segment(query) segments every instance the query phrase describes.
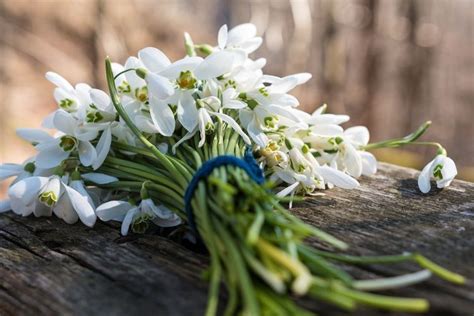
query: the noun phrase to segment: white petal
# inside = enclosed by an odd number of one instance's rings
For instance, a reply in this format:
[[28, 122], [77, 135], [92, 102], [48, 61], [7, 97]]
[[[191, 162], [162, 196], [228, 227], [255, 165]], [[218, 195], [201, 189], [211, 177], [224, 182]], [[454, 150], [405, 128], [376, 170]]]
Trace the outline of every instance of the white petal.
[[78, 151], [80, 160], [82, 165], [87, 167], [88, 166], [92, 165], [92, 164], [97, 158], [97, 154], [96, 150], [93, 145], [89, 142], [85, 141], [81, 141], [79, 142]]
[[362, 162], [362, 174], [365, 175], [372, 175], [376, 173], [377, 171], [377, 161], [374, 155], [368, 152], [363, 151], [365, 152], [359, 152]]
[[193, 131], [197, 125], [198, 121], [198, 110], [196, 106], [193, 97], [189, 93], [185, 93], [179, 101], [178, 103], [177, 114], [178, 120], [187, 131]]
[[197, 130], [196, 128], [195, 130], [187, 133], [186, 135], [173, 145], [172, 149], [172, 153], [175, 154], [176, 152], [176, 148], [180, 145], [186, 141], [190, 139], [196, 134]]
[[156, 216], [157, 217], [153, 218], [153, 222], [157, 225], [161, 227], [173, 227], [178, 225], [182, 222], [179, 216], [178, 216], [170, 210], [163, 205], [161, 205], [153, 208], [153, 212]]
[[364, 126], [356, 126], [349, 128], [344, 131], [344, 135], [350, 139], [351, 141], [357, 145], [362, 146], [368, 144], [370, 136], [368, 129]]
[[[36, 203], [30, 207], [34, 208], [33, 209], [33, 213], [35, 216], [36, 217], [48, 217], [52, 216], [52, 209], [49, 207], [41, 203]], [[24, 217], [24, 214], [23, 215]]]
[[58, 143], [53, 142], [42, 146], [40, 151], [37, 155], [35, 159], [35, 163], [37, 167], [45, 169], [55, 168], [55, 167], [59, 166], [62, 161], [69, 157], [70, 153], [65, 151], [60, 147]]
[[[88, 124], [86, 125], [77, 127], [74, 132], [74, 135], [78, 140], [83, 141], [90, 141], [94, 140], [98, 136], [100, 129], [102, 126], [98, 124]], [[106, 126], [110, 125], [107, 123], [105, 123], [105, 127]]]
[[95, 160], [92, 164], [94, 170], [99, 168], [103, 163], [109, 153], [112, 140], [111, 128], [110, 126], [104, 130], [102, 134], [96, 147], [96, 150], [97, 156]]
[[156, 48], [152, 47], [148, 47], [139, 51], [138, 54], [140, 60], [145, 66], [148, 69], [152, 72], [158, 72], [162, 70], [167, 66], [170, 65], [170, 61], [168, 57], [160, 50]]
[[125, 237], [128, 233], [130, 226], [132, 223], [135, 216], [139, 211], [137, 207], [134, 207], [128, 211], [122, 223], [121, 230], [121, 234]]
[[294, 191], [300, 184], [299, 182], [296, 182], [294, 183], [282, 190], [277, 193], [276, 196], [280, 197], [284, 197], [288, 195]]
[[17, 176], [24, 171], [24, 167], [19, 164], [8, 163], [4, 164], [0, 164], [0, 180], [1, 181], [14, 176]]
[[56, 197], [60, 197], [61, 193], [62, 193], [61, 188], [61, 180], [59, 176], [52, 176], [43, 188], [41, 189], [39, 194], [41, 194], [47, 192], [52, 192]]
[[352, 176], [356, 178], [360, 177], [362, 173], [362, 160], [358, 152], [351, 144], [347, 143], [345, 145], [345, 149], [346, 151], [344, 157], [344, 162], [348, 173]]
[[118, 178], [108, 175], [100, 173], [86, 173], [81, 175], [81, 177], [85, 180], [98, 184], [106, 184], [118, 181]]
[[218, 46], [220, 49], [224, 49], [225, 45], [226, 47], [228, 31], [227, 25], [224, 25], [219, 29], [218, 34]]
[[350, 117], [346, 115], [323, 114], [322, 114], [316, 114], [318, 115], [313, 115], [307, 122], [314, 125], [321, 124], [334, 124], [338, 125], [343, 123], [349, 121]]
[[51, 82], [58, 87], [63, 89], [68, 92], [73, 93], [74, 93], [74, 89], [73, 87], [68, 81], [58, 74], [54, 72], [48, 72], [45, 74], [45, 78], [49, 81]]
[[454, 162], [451, 158], [447, 157], [446, 157], [444, 161], [443, 167], [441, 171], [443, 176], [443, 180], [446, 179], [453, 179], [457, 174], [457, 170], [456, 166]]
[[343, 172], [327, 166], [322, 166], [316, 168], [317, 173], [322, 176], [325, 181], [334, 184], [334, 185], [344, 189], [352, 189], [360, 185], [359, 184], [358, 181]]
[[106, 110], [111, 103], [111, 100], [108, 94], [101, 90], [97, 89], [91, 89], [89, 93], [90, 95], [91, 100], [98, 108], [102, 110]]
[[26, 178], [18, 182], [12, 186], [8, 190], [8, 195], [11, 201], [13, 208], [13, 203], [17, 202], [23, 205], [27, 205], [31, 204], [33, 200], [37, 199], [39, 192], [48, 182], [50, 178], [42, 177], [29, 177], [31, 178]]
[[4, 201], [0, 201], [0, 213], [3, 213], [11, 210], [11, 205], [9, 200], [2, 200]]
[[109, 201], [97, 207], [96, 212], [97, 216], [103, 221], [108, 221], [112, 220], [122, 222], [127, 212], [132, 208], [131, 204], [125, 201]]
[[260, 37], [256, 37], [246, 41], [239, 45], [240, 48], [244, 50], [247, 54], [250, 54], [256, 50], [260, 47], [263, 41], [264, 40]]
[[146, 83], [147, 81], [149, 91], [152, 96], [159, 99], [165, 99], [174, 94], [174, 89], [172, 83], [166, 77], [152, 73], [147, 73], [146, 78]]
[[257, 145], [261, 147], [265, 147], [266, 146], [268, 142], [268, 138], [259, 127], [255, 118], [253, 118], [249, 125], [247, 127], [247, 131], [249, 135], [254, 141]]
[[212, 78], [216, 78], [231, 71], [232, 69], [235, 57], [235, 54], [227, 51], [218, 51], [211, 54], [202, 61], [196, 68], [194, 73], [197, 78], [203, 80], [207, 80]]
[[225, 114], [217, 112], [210, 112], [214, 115], [218, 117], [223, 121], [225, 122], [239, 134], [242, 138], [246, 144], [251, 144], [251, 142], [249, 138], [244, 132], [238, 123], [231, 117]]
[[46, 116], [43, 120], [41, 124], [41, 127], [49, 129], [54, 129], [54, 122], [53, 122], [56, 111], [54, 111]]
[[283, 107], [275, 105], [268, 105], [264, 107], [270, 112], [270, 113], [280, 115], [289, 119], [295, 122], [299, 122], [300, 120], [292, 111]]
[[73, 224], [77, 222], [78, 220], [78, 216], [73, 207], [70, 199], [68, 195], [66, 194], [62, 194], [58, 201], [54, 206], [52, 210], [55, 215], [69, 224]]
[[70, 187], [78, 192], [84, 197], [85, 197], [90, 205], [95, 209], [95, 203], [94, 203], [92, 198], [89, 194], [88, 190], [86, 189], [83, 181], [81, 180], [73, 180], [69, 183], [69, 187]]
[[63, 110], [57, 110], [53, 119], [53, 123], [56, 129], [68, 135], [74, 135], [74, 131], [77, 125], [77, 122], [71, 114]]
[[422, 170], [418, 178], [418, 186], [421, 192], [426, 193], [430, 192], [431, 186], [430, 182], [431, 176], [431, 171], [430, 171], [433, 164], [433, 161], [432, 161], [426, 165]]
[[169, 106], [163, 101], [155, 98], [150, 98], [150, 114], [154, 124], [160, 134], [164, 136], [168, 136], [168, 137], [172, 135], [174, 131], [176, 122], [175, 121], [173, 113]]
[[66, 192], [70, 200], [73, 207], [80, 219], [86, 226], [91, 227], [94, 225], [97, 217], [92, 206], [89, 202], [86, 196], [81, 195], [79, 192], [70, 187], [65, 186]]
[[175, 62], [167, 67], [163, 70], [158, 73], [160, 75], [173, 80], [178, 78], [181, 72], [186, 71], [194, 71], [194, 70], [203, 60], [203, 58], [199, 57], [186, 57], [182, 59]]
[[244, 23], [246, 24], [241, 24], [233, 28], [228, 32], [228, 36], [227, 43], [229, 45], [235, 45], [256, 36], [257, 31], [256, 26], [250, 23]]
[[287, 77], [290, 77], [295, 78], [297, 81], [297, 85], [300, 85], [305, 83], [311, 79], [312, 77], [313, 76], [309, 73], [296, 73], [298, 74], [294, 74]]
[[40, 129], [28, 128], [19, 128], [16, 130], [16, 134], [20, 137], [26, 140], [31, 143], [38, 143], [51, 140], [54, 138], [46, 132]]
[[247, 105], [246, 103], [239, 100], [231, 99], [233, 100], [227, 100], [223, 108], [234, 109], [242, 109], [246, 107], [247, 107]]
[[320, 125], [315, 125], [311, 127], [311, 130], [314, 134], [322, 136], [333, 136], [342, 135], [343, 133], [343, 128], [338, 125], [332, 124], [324, 124]]
[[[138, 76], [135, 72], [136, 71], [129, 71], [125, 73], [125, 76], [133, 91], [138, 88], [141, 88], [146, 85], [146, 82]], [[128, 58], [125, 64], [125, 69], [134, 69], [141, 68], [144, 66], [138, 58], [132, 56]]]

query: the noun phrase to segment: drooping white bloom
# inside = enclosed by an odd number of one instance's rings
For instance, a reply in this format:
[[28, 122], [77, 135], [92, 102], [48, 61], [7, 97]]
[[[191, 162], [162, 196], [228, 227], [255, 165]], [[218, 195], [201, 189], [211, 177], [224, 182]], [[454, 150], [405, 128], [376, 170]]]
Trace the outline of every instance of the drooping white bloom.
[[219, 30], [218, 35], [218, 48], [223, 49], [227, 49], [238, 48], [242, 49], [246, 51], [246, 53], [251, 53], [259, 48], [262, 43], [262, 38], [256, 36], [257, 32], [256, 26], [250, 23], [241, 24], [235, 27], [228, 31], [227, 25], [223, 25]]
[[8, 191], [8, 195], [11, 209], [16, 213], [23, 216], [27, 216], [33, 213], [36, 217], [45, 216], [50, 216], [54, 214], [69, 224], [75, 223], [79, 219], [86, 225], [90, 227], [94, 225], [96, 218], [93, 203], [81, 180], [73, 180], [67, 185], [67, 177], [60, 178], [59, 176], [45, 177], [39, 177], [35, 176], [24, 179], [11, 186]]
[[[63, 160], [67, 159], [73, 152], [77, 152], [82, 165], [87, 166], [92, 166], [96, 169], [100, 166], [105, 159], [109, 151], [111, 142], [111, 129], [109, 124], [103, 125], [98, 124], [88, 125], [84, 125], [76, 118], [69, 113], [63, 110], [59, 110], [55, 112], [53, 120], [54, 127], [60, 130], [56, 137], [50, 136], [41, 130], [30, 129], [26, 130], [22, 129], [17, 130], [18, 135], [33, 143], [37, 143], [35, 147], [39, 152], [34, 161], [39, 168], [53, 168], [59, 166]], [[97, 138], [101, 129], [103, 131], [96, 148], [90, 142]]]
[[424, 193], [428, 193], [431, 189], [431, 185], [430, 181], [432, 177], [435, 179], [438, 188], [448, 187], [457, 174], [457, 169], [455, 164], [453, 160], [445, 155], [439, 154], [423, 168], [418, 178], [418, 184], [420, 191]]
[[163, 205], [158, 206], [150, 199], [143, 199], [138, 206], [125, 201], [109, 201], [99, 206], [96, 211], [98, 217], [104, 221], [110, 221], [110, 220], [122, 222], [121, 231], [121, 235], [127, 235], [131, 225], [135, 232], [144, 232], [148, 226], [147, 221], [152, 220], [158, 225], [164, 227], [170, 227], [179, 225], [181, 223], [181, 219], [175, 214]]

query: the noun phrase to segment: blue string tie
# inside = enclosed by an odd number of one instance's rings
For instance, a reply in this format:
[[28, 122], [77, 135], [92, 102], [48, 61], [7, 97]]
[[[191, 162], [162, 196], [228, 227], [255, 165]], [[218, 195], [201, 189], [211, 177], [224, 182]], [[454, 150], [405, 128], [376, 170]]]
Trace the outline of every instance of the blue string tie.
[[264, 175], [262, 170], [253, 156], [252, 149], [248, 146], [242, 159], [231, 155], [222, 155], [207, 161], [196, 171], [187, 188], [184, 197], [185, 209], [187, 216], [188, 222], [192, 230], [199, 239], [199, 234], [197, 230], [192, 207], [191, 202], [198, 185], [201, 180], [210, 176], [214, 169], [224, 166], [233, 166], [238, 167], [245, 171], [253, 181], [259, 184], [263, 184], [265, 180]]

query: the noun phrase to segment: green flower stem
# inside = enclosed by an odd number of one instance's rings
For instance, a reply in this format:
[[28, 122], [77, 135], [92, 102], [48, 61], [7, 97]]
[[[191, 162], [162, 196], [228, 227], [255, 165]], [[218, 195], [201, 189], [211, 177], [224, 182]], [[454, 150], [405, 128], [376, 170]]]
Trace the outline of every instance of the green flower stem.
[[379, 148], [393, 148], [403, 146], [412, 143], [417, 140], [421, 136], [422, 136], [429, 127], [431, 125], [431, 121], [428, 121], [423, 124], [414, 132], [404, 137], [400, 138], [391, 139], [375, 143], [371, 143], [361, 147], [361, 149], [367, 150]]
[[327, 261], [323, 258], [314, 254], [303, 247], [299, 247], [299, 252], [301, 255], [302, 259], [307, 265], [313, 273], [317, 273], [323, 276], [330, 278], [337, 279], [344, 283], [345, 285], [350, 286], [352, 285], [353, 281], [352, 277], [348, 273], [343, 270], [338, 268]]
[[115, 80], [121, 75], [128, 72], [132, 71], [136, 71], [136, 69], [134, 68], [129, 68], [131, 69], [126, 69], [120, 72], [114, 76], [114, 80]]
[[145, 136], [141, 134], [141, 131], [137, 128], [128, 115], [120, 102], [116, 88], [115, 82], [110, 59], [106, 57], [106, 72], [107, 82], [109, 89], [112, 102], [119, 115], [120, 115], [130, 129], [141, 142], [147, 147], [149, 151], [153, 153], [163, 166], [173, 175], [183, 188], [187, 187], [187, 182], [183, 175], [178, 171], [176, 167], [165, 154], [161, 153]]
[[143, 177], [145, 179], [151, 180], [158, 183], [165, 185], [174, 190], [180, 195], [184, 196], [184, 189], [180, 187], [169, 179], [164, 175], [158, 172], [143, 165], [120, 159], [111, 157], [108, 157], [104, 163], [105, 165], [134, 175]]
[[429, 308], [429, 304], [427, 300], [423, 299], [415, 298], [408, 298], [394, 297], [375, 294], [357, 291], [349, 289], [342, 287], [335, 287], [335, 292], [347, 297], [353, 300], [357, 303], [377, 308], [393, 311], [407, 312], [418, 313], [426, 312]]
[[413, 260], [419, 264], [422, 267], [427, 269], [439, 277], [450, 282], [457, 284], [464, 284], [466, 280], [463, 276], [452, 272], [442, 267], [431, 261], [425, 257], [419, 254], [413, 254], [412, 256]]
[[308, 294], [313, 297], [325, 302], [332, 304], [344, 310], [351, 311], [355, 310], [356, 304], [354, 300], [344, 295], [340, 294], [336, 292], [328, 286], [321, 286], [319, 282], [314, 282], [314, 283], [309, 290]]
[[353, 282], [352, 286], [354, 289], [368, 291], [380, 290], [393, 289], [407, 286], [421, 282], [426, 280], [431, 277], [432, 273], [428, 270], [422, 270], [417, 272], [394, 277], [374, 279], [364, 280], [360, 280]]
[[196, 52], [194, 46], [194, 44], [190, 35], [186, 32], [184, 34], [184, 43], [185, 47], [186, 55], [191, 57], [196, 56]]
[[385, 256], [355, 256], [340, 254], [336, 254], [303, 246], [299, 248], [308, 250], [321, 256], [322, 257], [352, 264], [389, 264], [409, 261], [413, 261], [423, 268], [427, 269], [439, 277], [447, 281], [457, 284], [465, 284], [465, 277], [456, 273], [450, 271], [440, 266], [421, 255], [416, 253], [407, 253], [399, 255]]
[[255, 289], [252, 283], [252, 281], [244, 263], [243, 257], [239, 251], [237, 244], [232, 240], [230, 234], [218, 223], [213, 225], [220, 237], [228, 252], [228, 260], [233, 261], [236, 270], [235, 271], [239, 276], [238, 280], [241, 289], [241, 293], [243, 296], [243, 300], [246, 312], [250, 315], [260, 315], [259, 308], [255, 295]]

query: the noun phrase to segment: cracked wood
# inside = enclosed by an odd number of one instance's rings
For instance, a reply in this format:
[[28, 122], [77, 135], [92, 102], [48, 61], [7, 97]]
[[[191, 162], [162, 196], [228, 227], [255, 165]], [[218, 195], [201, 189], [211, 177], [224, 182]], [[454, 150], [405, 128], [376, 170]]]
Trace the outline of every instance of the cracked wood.
[[[207, 263], [207, 256], [195, 253], [172, 240], [151, 233], [144, 236], [120, 237], [118, 225], [98, 223], [92, 230], [80, 224], [68, 225], [55, 218], [24, 218], [11, 214], [5, 214], [0, 217], [0, 315], [202, 315], [206, 304], [207, 286], [200, 276]], [[426, 283], [395, 291], [383, 292], [396, 295], [425, 297], [431, 301], [430, 315], [472, 315], [474, 306], [474, 184], [456, 180], [451, 187], [423, 195], [417, 190], [416, 171], [380, 163], [380, 170], [375, 176], [361, 179], [361, 187], [351, 191], [334, 189], [321, 196], [308, 198], [293, 209], [298, 216], [348, 242], [351, 246], [350, 254], [396, 254], [405, 251], [418, 251], [439, 263], [466, 276], [469, 280], [466, 286], [453, 286], [434, 277]], [[345, 266], [357, 278], [376, 278], [414, 271], [420, 269], [409, 263], [386, 266], [375, 265], [361, 267]], [[313, 301], [303, 300], [303, 304], [310, 309], [325, 315], [347, 315], [336, 309]], [[355, 315], [388, 315], [380, 312], [361, 309]]]

